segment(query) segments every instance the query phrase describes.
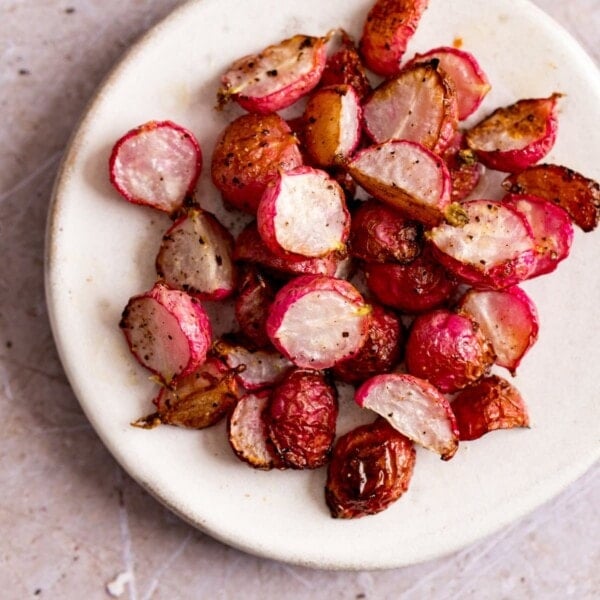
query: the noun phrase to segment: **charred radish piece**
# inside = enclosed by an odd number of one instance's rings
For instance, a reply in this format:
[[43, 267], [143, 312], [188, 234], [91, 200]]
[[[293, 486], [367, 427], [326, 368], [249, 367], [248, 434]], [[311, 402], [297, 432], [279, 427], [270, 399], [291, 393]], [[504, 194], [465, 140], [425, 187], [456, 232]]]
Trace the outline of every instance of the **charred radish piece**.
[[276, 348], [296, 365], [303, 368], [322, 369], [331, 367], [342, 360], [352, 357], [360, 350], [368, 335], [371, 308], [366, 303], [360, 293], [347, 281], [325, 276], [304, 275], [296, 278], [288, 283], [278, 292], [269, 312], [266, 327], [269, 337]]
[[397, 74], [400, 69], [400, 61], [406, 49], [408, 42], [415, 32], [420, 19], [428, 4], [428, 0], [377, 0], [369, 12], [366, 19], [359, 45], [359, 51], [363, 58], [367, 67], [379, 75], [386, 77]]
[[294, 169], [303, 163], [297, 140], [287, 123], [276, 114], [263, 115], [249, 114], [240, 116], [229, 124], [222, 133], [217, 142], [212, 156], [211, 173], [213, 183], [222, 194], [224, 200], [234, 207], [251, 214], [255, 214], [261, 197], [267, 185], [279, 172]]
[[462, 280], [477, 287], [499, 289], [511, 286], [529, 278], [535, 265], [536, 255], [534, 238], [530, 227], [522, 214], [511, 207], [500, 202], [489, 200], [473, 200], [461, 204], [468, 218], [468, 223], [461, 227], [455, 227], [448, 224], [443, 224], [431, 230], [427, 235], [433, 247], [435, 257], [449, 270]]
[[159, 282], [148, 292], [131, 298], [123, 312], [120, 325], [131, 351], [140, 364], [154, 373], [163, 383], [168, 385], [176, 379], [195, 371], [205, 360], [211, 341], [212, 332], [209, 319], [200, 302], [182, 291], [169, 289], [165, 284]]
[[462, 221], [462, 210], [450, 201], [451, 182], [449, 173], [442, 159], [418, 143], [407, 141], [394, 140], [370, 147], [358, 152], [348, 164], [348, 169], [353, 178], [369, 193], [376, 198], [400, 210], [410, 218], [420, 221], [427, 225], [435, 225], [445, 220], [457, 223]]
[[366, 381], [356, 392], [355, 400], [359, 406], [372, 410], [385, 419], [391, 426], [414, 442], [439, 454], [444, 461], [453, 457], [458, 448], [458, 432], [453, 414], [448, 401], [434, 385], [422, 379], [408, 374], [393, 373], [376, 376]]
[[474, 191], [480, 180], [485, 170], [484, 166], [478, 162], [476, 155], [467, 147], [462, 133], [457, 133], [448, 147], [442, 155], [449, 172], [451, 180], [451, 200], [454, 202], [462, 202]]
[[202, 155], [200, 147], [194, 135], [186, 129], [170, 121], [150, 121], [130, 131], [118, 140], [113, 148], [109, 161], [110, 181], [119, 193], [129, 202], [148, 206], [167, 213], [173, 213], [181, 207], [186, 197], [192, 195], [202, 168]]
[[576, 225], [586, 232], [593, 231], [600, 220], [600, 184], [564, 166], [551, 164], [533, 165], [520, 172], [507, 177], [502, 184], [509, 193], [533, 195], [551, 201], [566, 210]]
[[539, 327], [537, 311], [533, 302], [521, 288], [515, 286], [504, 290], [469, 290], [459, 301], [457, 309], [460, 314], [466, 315], [477, 323], [485, 336], [490, 342], [496, 355], [496, 364], [506, 368], [514, 375], [521, 360], [537, 339]]
[[235, 278], [234, 265], [232, 260], [233, 238], [227, 229], [210, 213], [197, 209], [192, 209], [172, 225], [163, 237], [160, 249], [156, 259], [156, 269], [159, 276], [169, 287], [182, 290], [201, 299], [216, 300], [225, 298], [233, 293], [235, 286]]
[[235, 100], [241, 107], [250, 112], [264, 114], [275, 112], [291, 105], [302, 96], [311, 91], [318, 83], [326, 62], [326, 45], [330, 36], [320, 38], [303, 35], [297, 35], [266, 48], [258, 54], [246, 56], [234, 62], [221, 79], [222, 86], [218, 92], [219, 105], [223, 105], [230, 99]]
[[334, 251], [343, 251], [349, 234], [350, 224], [350, 216], [346, 208], [344, 193], [338, 184], [324, 171], [306, 167], [300, 167], [294, 170], [282, 173], [268, 186], [259, 203], [257, 214], [257, 223], [259, 234], [268, 248], [274, 253], [284, 257], [290, 253], [301, 257], [320, 258]]
[[507, 107], [500, 108], [466, 132], [466, 142], [485, 166], [501, 171], [516, 172], [526, 168], [543, 158], [553, 147], [556, 137], [558, 125], [556, 114], [556, 106], [561, 94], [555, 94], [545, 99], [525, 99]]
[[493, 430], [523, 427], [529, 427], [529, 420], [526, 406], [521, 395], [517, 389], [505, 379], [493, 375], [484, 379], [473, 387], [462, 391], [454, 400], [451, 405], [457, 421], [461, 441], [474, 440]]
[[359, 427], [347, 433], [337, 441], [329, 464], [325, 492], [326, 502], [333, 518], [357, 518], [378, 513], [384, 510], [401, 497], [407, 490], [412, 476], [416, 455], [412, 442], [382, 419], [378, 419], [373, 423]]
[[296, 369], [288, 374], [284, 380], [274, 389], [267, 410], [268, 435], [277, 453], [288, 467], [299, 469], [313, 469], [324, 465], [329, 458], [335, 437], [336, 420], [338, 412], [337, 392], [321, 373], [310, 370]]
[[439, 47], [417, 55], [403, 68], [416, 64], [437, 60], [446, 77], [452, 82], [456, 95], [458, 110], [458, 120], [464, 120], [475, 112], [491, 88], [489, 81], [475, 58], [471, 53], [452, 47]]
[[460, 315], [444, 309], [437, 309], [417, 317], [413, 323], [408, 336], [405, 359], [408, 372], [417, 377], [426, 379], [443, 393], [452, 393], [471, 385], [487, 374], [495, 359], [495, 355], [492, 345], [477, 322], [464, 315]]
[[458, 114], [456, 96], [452, 83], [438, 69], [438, 60], [432, 60], [431, 62], [414, 64], [402, 70], [399, 75], [382, 83], [373, 93], [364, 106], [364, 116], [365, 130], [375, 143], [380, 143], [393, 139], [417, 142], [437, 153], [442, 152], [450, 143], [456, 131], [458, 120]]

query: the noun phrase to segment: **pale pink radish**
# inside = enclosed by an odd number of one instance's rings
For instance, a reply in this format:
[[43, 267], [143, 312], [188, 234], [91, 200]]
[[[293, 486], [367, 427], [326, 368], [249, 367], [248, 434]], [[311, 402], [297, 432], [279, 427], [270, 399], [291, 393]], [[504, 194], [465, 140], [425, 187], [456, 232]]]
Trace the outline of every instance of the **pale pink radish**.
[[398, 431], [416, 443], [441, 455], [442, 460], [448, 460], [453, 457], [458, 448], [458, 431], [455, 419], [448, 401], [436, 387], [427, 381], [409, 374], [393, 373], [378, 375], [364, 382], [356, 392], [355, 401], [361, 407], [372, 410], [384, 418]]
[[311, 91], [318, 83], [326, 62], [326, 48], [330, 36], [318, 37], [296, 35], [277, 44], [269, 46], [257, 54], [247, 56], [235, 61], [221, 79], [222, 85], [218, 92], [218, 97], [221, 104], [233, 98], [242, 108], [254, 113], [266, 114], [280, 110], [292, 104], [302, 96]]
[[384, 81], [373, 93], [364, 105], [364, 123], [366, 132], [377, 144], [393, 139], [398, 139], [414, 141], [437, 153], [441, 153], [450, 143], [456, 132], [458, 120], [457, 100], [453, 85], [437, 67], [437, 61], [413, 64], [405, 68], [395, 77]]
[[257, 214], [257, 227], [262, 240], [271, 251], [284, 257], [290, 253], [299, 257], [319, 258], [336, 251], [344, 251], [350, 228], [350, 216], [346, 208], [344, 194], [340, 186], [324, 171], [307, 167], [300, 167], [291, 171], [280, 173], [264, 192], [259, 204]]
[[400, 210], [409, 217], [429, 225], [435, 225], [446, 220], [453, 222], [461, 222], [462, 210], [450, 201], [451, 186], [450, 175], [442, 159], [418, 143], [401, 140], [393, 140], [369, 147], [357, 153], [348, 164], [348, 169], [353, 178], [369, 193], [376, 198]]
[[405, 68], [414, 64], [437, 60], [441, 69], [453, 84], [456, 94], [458, 109], [458, 120], [464, 120], [475, 112], [491, 88], [490, 84], [484, 72], [475, 58], [471, 53], [457, 48], [444, 46], [432, 49], [424, 53], [417, 53], [411, 61], [404, 66]]
[[266, 326], [267, 333], [277, 349], [299, 367], [322, 369], [331, 367], [342, 360], [352, 357], [358, 352], [368, 336], [371, 309], [354, 286], [347, 281], [326, 276], [304, 275], [294, 279], [281, 288], [270, 308]]
[[193, 208], [172, 225], [164, 235], [156, 260], [156, 269], [159, 276], [169, 287], [182, 290], [201, 299], [217, 300], [225, 298], [232, 294], [235, 288], [235, 268], [232, 260], [233, 238], [227, 229], [209, 212]]
[[173, 290], [158, 281], [150, 291], [131, 298], [123, 312], [120, 325], [131, 351], [139, 363], [154, 373], [163, 383], [167, 384], [196, 370], [205, 360], [211, 342], [212, 332], [210, 321], [200, 302], [183, 291]]
[[523, 215], [511, 207], [500, 202], [491, 200], [473, 200], [461, 204], [468, 218], [468, 223], [460, 227], [443, 224], [431, 230], [428, 235], [436, 258], [449, 270], [462, 280], [477, 287], [499, 289], [511, 286], [529, 277], [535, 265], [536, 255], [534, 238], [530, 227]]
[[470, 289], [460, 300], [457, 307], [457, 312], [468, 316], [478, 324], [485, 336], [490, 342], [496, 355], [496, 364], [506, 368], [514, 375], [522, 358], [537, 340], [539, 327], [537, 310], [531, 298], [520, 287], [515, 286], [502, 290], [480, 290]]
[[186, 197], [191, 196], [198, 180], [202, 165], [202, 155], [200, 147], [194, 135], [188, 130], [170, 121], [150, 121], [131, 130], [118, 140], [112, 150], [109, 161], [110, 181], [120, 194], [131, 203], [146, 205], [164, 212], [172, 213], [181, 207]]
[[551, 150], [556, 139], [558, 124], [556, 112], [558, 100], [562, 95], [556, 93], [547, 98], [521, 100], [509, 106], [498, 109], [466, 132], [466, 142], [485, 166], [501, 171], [517, 172], [539, 161]]

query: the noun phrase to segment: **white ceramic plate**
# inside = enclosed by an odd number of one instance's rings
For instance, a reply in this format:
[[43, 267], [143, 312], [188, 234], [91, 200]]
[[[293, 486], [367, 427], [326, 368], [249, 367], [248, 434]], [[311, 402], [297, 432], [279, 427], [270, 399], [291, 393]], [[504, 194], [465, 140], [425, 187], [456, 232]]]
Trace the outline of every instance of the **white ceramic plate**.
[[[164, 216], [122, 201], [108, 184], [107, 161], [112, 143], [129, 129], [150, 119], [171, 119], [193, 130], [201, 142], [206, 163], [196, 196], [207, 209], [220, 205], [207, 173], [215, 137], [237, 110], [213, 111], [219, 75], [234, 59], [299, 32], [318, 35], [340, 25], [357, 37], [371, 0], [203, 0], [184, 5], [134, 46], [101, 87], [73, 139], [57, 182], [48, 228], [47, 263], [47, 295], [55, 338], [69, 379], [89, 419], [113, 455], [138, 482], [184, 519], [224, 542], [259, 555], [317, 567], [365, 569], [395, 567], [439, 556], [491, 533], [541, 504], [585, 471], [599, 456], [600, 394], [596, 379], [600, 356], [598, 308], [600, 277], [597, 261], [600, 233], [577, 234], [572, 255], [554, 274], [525, 284], [540, 309], [541, 328], [540, 340], [525, 359], [516, 380], [530, 408], [532, 429], [498, 432], [464, 445], [448, 464], [420, 449], [410, 491], [388, 510], [376, 516], [350, 521], [330, 519], [323, 498], [325, 472], [258, 472], [235, 459], [227, 443], [223, 424], [199, 433], [165, 426], [148, 432], [129, 426], [131, 421], [151, 411], [152, 384], [130, 356], [117, 323], [129, 296], [151, 287], [154, 280], [153, 262], [161, 235], [169, 222]], [[567, 95], [561, 102], [559, 139], [547, 160], [564, 164], [599, 180], [600, 128], [600, 83], [596, 67], [569, 35], [535, 7], [521, 0], [432, 0], [407, 54], [462, 40], [463, 48], [475, 53], [494, 86], [478, 115], [523, 97], [542, 97], [559, 90]], [[357, 413], [343, 405], [340, 431], [348, 430]], [[219, 212], [230, 225], [233, 215]]]

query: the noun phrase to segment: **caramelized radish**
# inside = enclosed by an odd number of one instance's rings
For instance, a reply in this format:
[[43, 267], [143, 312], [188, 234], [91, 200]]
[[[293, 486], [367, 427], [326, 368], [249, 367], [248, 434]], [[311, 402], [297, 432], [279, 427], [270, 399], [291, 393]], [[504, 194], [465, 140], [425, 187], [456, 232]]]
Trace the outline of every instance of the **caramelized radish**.
[[425, 380], [409, 374], [392, 373], [373, 377], [365, 382], [356, 392], [355, 400], [359, 406], [372, 410], [384, 418], [398, 431], [416, 443], [441, 455], [442, 460], [449, 460], [458, 450], [458, 432], [453, 414], [448, 401], [435, 386]]
[[130, 202], [149, 206], [164, 212], [173, 213], [182, 206], [185, 198], [193, 193], [202, 167], [202, 155], [200, 147], [194, 135], [186, 129], [170, 121], [150, 121], [130, 131], [118, 140], [113, 148], [109, 161], [110, 181], [120, 194]]
[[449, 171], [452, 186], [451, 197], [452, 202], [462, 202], [474, 191], [480, 180], [485, 170], [484, 166], [478, 161], [476, 156], [466, 145], [464, 141], [464, 134], [458, 132], [442, 155], [442, 157]]

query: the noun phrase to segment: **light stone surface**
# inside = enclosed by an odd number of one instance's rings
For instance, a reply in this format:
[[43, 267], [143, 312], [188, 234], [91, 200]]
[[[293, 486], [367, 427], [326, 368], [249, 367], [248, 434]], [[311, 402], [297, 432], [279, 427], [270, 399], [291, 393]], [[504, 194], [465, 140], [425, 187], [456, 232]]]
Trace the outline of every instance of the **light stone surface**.
[[[118, 597], [134, 600], [187, 598], [258, 599], [464, 599], [600, 599], [600, 466], [596, 466], [555, 499], [499, 533], [450, 556], [411, 567], [379, 572], [331, 572], [310, 570], [250, 556], [212, 540], [172, 515], [122, 472], [89, 425], [69, 387], [56, 354], [46, 314], [43, 285], [44, 226], [53, 179], [68, 139], [95, 88], [129, 44], [178, 4], [177, 0], [0, 0], [0, 324], [0, 484], [0, 597], [6, 600], [30, 598], [99, 599]], [[537, 4], [565, 26], [599, 63], [600, 2], [596, 0], [536, 0]]]

